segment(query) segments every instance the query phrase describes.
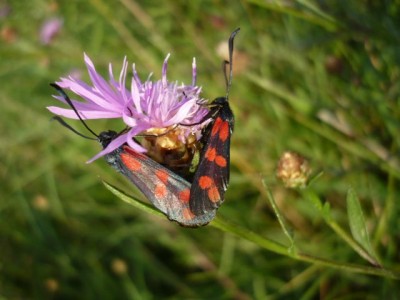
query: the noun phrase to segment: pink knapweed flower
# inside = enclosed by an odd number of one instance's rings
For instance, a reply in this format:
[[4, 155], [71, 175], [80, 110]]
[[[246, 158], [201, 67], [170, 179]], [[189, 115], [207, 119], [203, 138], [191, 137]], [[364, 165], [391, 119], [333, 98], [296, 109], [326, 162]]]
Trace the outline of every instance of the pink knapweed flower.
[[[142, 82], [137, 73], [133, 64], [133, 74], [129, 89], [126, 88], [126, 81], [128, 64], [125, 57], [118, 80], [114, 77], [111, 63], [109, 67], [109, 78], [108, 82], [97, 72], [90, 58], [85, 53], [84, 58], [91, 81], [91, 85], [70, 76], [56, 82], [61, 88], [69, 90], [84, 99], [84, 101], [72, 100], [73, 104], [83, 119], [121, 118], [128, 128], [116, 138], [102, 151], [92, 158], [90, 162], [112, 151], [126, 143], [136, 151], [141, 152], [148, 151], [133, 138], [141, 134], [161, 132], [157, 129], [174, 128], [180, 128], [174, 133], [184, 145], [188, 139], [193, 140], [193, 136], [198, 140], [201, 135], [201, 129], [206, 123], [200, 124], [210, 110], [204, 105], [207, 101], [200, 97], [201, 87], [196, 86], [196, 64], [194, 58], [192, 66], [192, 81], [190, 85], [179, 84], [175, 82], [169, 82], [166, 76], [169, 53], [163, 63], [161, 80], [151, 81], [151, 73], [146, 81]], [[50, 106], [48, 109], [54, 114], [73, 119], [79, 119], [73, 109]], [[65, 102], [61, 96], [53, 96], [59, 100]], [[183, 126], [187, 124], [192, 126]]]
[[50, 44], [53, 39], [58, 33], [61, 29], [63, 24], [63, 20], [60, 18], [53, 18], [45, 21], [40, 30], [40, 42], [45, 45]]

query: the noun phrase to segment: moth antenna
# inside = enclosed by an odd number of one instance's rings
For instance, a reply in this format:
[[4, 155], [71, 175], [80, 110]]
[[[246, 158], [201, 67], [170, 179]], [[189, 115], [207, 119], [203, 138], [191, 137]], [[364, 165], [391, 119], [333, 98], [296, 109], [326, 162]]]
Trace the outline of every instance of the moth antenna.
[[[54, 87], [58, 92], [70, 106], [73, 110], [79, 119], [89, 132], [93, 134], [96, 138], [100, 138], [99, 137], [86, 123], [82, 118], [77, 110], [73, 104], [71, 100], [61, 87], [55, 83], [50, 83], [50, 86]], [[57, 120], [58, 122], [67, 128], [68, 128], [79, 135], [83, 137], [85, 137], [85, 136], [74, 129], [63, 120], [60, 118], [54, 117], [53, 119]]]
[[168, 129], [166, 132], [158, 134], [138, 134], [134, 136], [136, 137], [154, 138], [153, 137], [155, 138], [164, 136], [176, 129], [179, 126], [192, 126], [192, 124], [188, 125], [182, 124], [175, 124], [171, 127], [173, 128]]
[[[233, 59], [234, 39], [237, 34], [240, 30], [240, 28], [238, 28], [232, 32], [230, 36], [228, 44], [229, 46], [229, 62], [225, 61], [224, 60], [223, 66], [224, 64], [224, 71], [226, 83], [226, 99], [228, 99], [229, 94], [232, 83], [233, 73]], [[229, 78], [228, 78], [226, 70], [226, 65], [229, 64]]]
[[84, 138], [91, 140], [98, 140], [95, 138], [89, 137], [81, 133], [75, 129], [67, 123], [60, 117], [59, 116], [55, 116], [51, 118], [51, 121], [55, 120], [56, 121], [60, 123], [60, 124], [73, 132], [78, 135]]
[[229, 65], [229, 62], [226, 60], [225, 59], [222, 63], [222, 70], [224, 74], [225, 84], [226, 84], [226, 88], [228, 91], [229, 81], [227, 73], [227, 65]]

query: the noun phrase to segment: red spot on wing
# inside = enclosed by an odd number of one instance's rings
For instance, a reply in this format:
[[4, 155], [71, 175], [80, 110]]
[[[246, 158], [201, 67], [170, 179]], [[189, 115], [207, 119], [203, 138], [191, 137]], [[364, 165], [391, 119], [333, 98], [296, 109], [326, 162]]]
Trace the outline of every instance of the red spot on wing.
[[189, 208], [185, 208], [182, 210], [183, 218], [186, 220], [192, 220], [195, 216], [190, 210]]
[[214, 161], [214, 160], [216, 156], [216, 149], [211, 147], [206, 151], [205, 156], [209, 161]]
[[226, 167], [227, 163], [226, 159], [222, 156], [221, 155], [217, 155], [216, 150], [215, 148], [211, 147], [206, 151], [205, 156], [210, 162], [216, 161], [214, 162], [220, 167]]
[[206, 189], [210, 187], [210, 186], [214, 184], [213, 181], [213, 179], [208, 176], [202, 176], [199, 178], [199, 182], [198, 182], [201, 189]]
[[121, 155], [121, 159], [123, 163], [129, 170], [133, 172], [138, 171], [140, 170], [142, 165], [140, 161], [135, 158], [135, 157], [131, 155], [126, 153], [122, 153]]
[[157, 184], [155, 188], [154, 194], [156, 198], [161, 199], [165, 198], [165, 197], [167, 194], [167, 190], [165, 185], [163, 184]]
[[201, 176], [198, 183], [201, 189], [206, 190], [209, 200], [213, 202], [217, 202], [221, 200], [221, 195], [220, 197], [219, 191], [215, 184], [213, 179], [211, 177], [207, 176]]
[[216, 155], [215, 162], [219, 167], [226, 167], [227, 163], [226, 159], [222, 156], [218, 155], [217, 157]]
[[179, 196], [179, 200], [185, 203], [188, 203], [190, 198], [190, 189], [186, 188], [188, 189], [185, 189], [180, 192], [179, 193], [178, 198]]
[[219, 137], [222, 142], [224, 142], [226, 141], [228, 137], [230, 132], [229, 123], [227, 121], [223, 121], [220, 126], [219, 133]]
[[223, 122], [221, 118], [219, 117], [217, 117], [212, 128], [211, 135], [211, 136], [215, 136], [219, 130], [222, 122]]
[[158, 178], [162, 182], [165, 184], [167, 184], [169, 176], [169, 175], [166, 171], [162, 170], [156, 170], [156, 172], [155, 173]]
[[211, 187], [208, 191], [208, 196], [210, 201], [214, 202], [218, 202], [221, 198], [217, 187], [215, 186]]

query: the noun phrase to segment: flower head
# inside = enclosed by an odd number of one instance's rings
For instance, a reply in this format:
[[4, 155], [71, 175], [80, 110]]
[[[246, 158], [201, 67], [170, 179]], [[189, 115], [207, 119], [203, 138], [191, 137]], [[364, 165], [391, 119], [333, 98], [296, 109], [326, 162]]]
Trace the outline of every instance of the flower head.
[[[85, 54], [84, 58], [91, 81], [91, 85], [70, 76], [62, 79], [57, 83], [61, 88], [68, 89], [84, 99], [84, 101], [71, 100], [73, 104], [79, 113], [82, 119], [121, 118], [125, 124], [127, 128], [102, 151], [89, 161], [92, 161], [112, 151], [126, 143], [136, 151], [143, 152], [148, 150], [132, 138], [138, 135], [161, 135], [165, 143], [165, 138], [173, 136], [173, 140], [185, 144], [189, 141], [200, 139], [203, 118], [208, 114], [208, 108], [203, 105], [207, 102], [200, 97], [201, 87], [196, 86], [196, 63], [193, 59], [192, 72], [193, 79], [191, 85], [178, 84], [177, 82], [169, 82], [166, 77], [169, 53], [163, 63], [161, 80], [151, 81], [151, 73], [146, 81], [142, 82], [136, 71], [135, 65], [133, 65], [133, 74], [129, 89], [126, 88], [126, 77], [129, 63], [124, 59], [121, 72], [117, 81], [114, 77], [111, 63], [109, 67], [109, 78], [108, 82], [97, 72], [90, 58]], [[49, 106], [48, 108], [52, 113], [69, 118], [78, 119], [76, 113], [71, 109]], [[65, 102], [62, 97], [54, 96], [58, 100]]]
[[296, 152], [289, 151], [285, 151], [281, 156], [279, 160], [276, 175], [284, 183], [286, 187], [291, 188], [303, 188], [306, 186], [311, 170], [308, 160], [307, 160]]
[[41, 43], [46, 45], [51, 43], [52, 39], [56, 36], [61, 29], [63, 24], [63, 20], [59, 18], [51, 18], [53, 19], [46, 20], [42, 26], [40, 30], [40, 39]]

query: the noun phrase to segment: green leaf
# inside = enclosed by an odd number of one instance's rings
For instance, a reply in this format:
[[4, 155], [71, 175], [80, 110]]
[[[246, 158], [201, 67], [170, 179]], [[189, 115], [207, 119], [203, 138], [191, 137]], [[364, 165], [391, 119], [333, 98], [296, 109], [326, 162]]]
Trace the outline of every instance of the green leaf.
[[371, 245], [370, 240], [365, 221], [361, 205], [357, 196], [354, 190], [350, 188], [347, 194], [347, 207], [349, 222], [350, 227], [353, 238], [362, 246], [367, 253], [377, 261], [375, 254]]

